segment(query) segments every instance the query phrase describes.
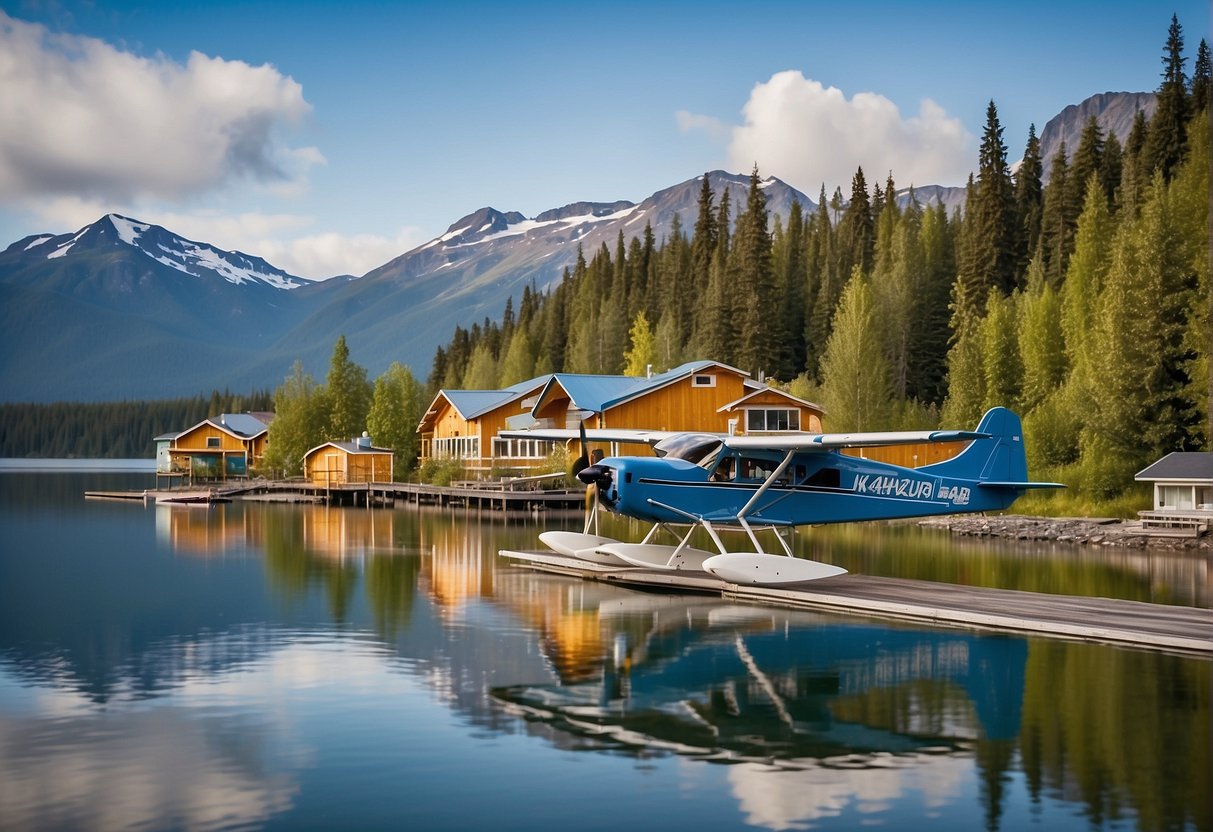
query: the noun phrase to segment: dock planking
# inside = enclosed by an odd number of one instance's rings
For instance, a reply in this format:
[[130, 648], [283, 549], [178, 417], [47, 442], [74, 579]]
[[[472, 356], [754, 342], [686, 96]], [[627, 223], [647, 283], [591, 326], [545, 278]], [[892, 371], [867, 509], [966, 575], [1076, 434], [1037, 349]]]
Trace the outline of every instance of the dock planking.
[[701, 571], [671, 571], [605, 566], [549, 552], [501, 551], [499, 555], [541, 571], [632, 586], [716, 594], [733, 600], [1007, 632], [1017, 632], [1213, 657], [1213, 610], [1095, 597], [1071, 596], [849, 574], [802, 583], [763, 587], [732, 584]]

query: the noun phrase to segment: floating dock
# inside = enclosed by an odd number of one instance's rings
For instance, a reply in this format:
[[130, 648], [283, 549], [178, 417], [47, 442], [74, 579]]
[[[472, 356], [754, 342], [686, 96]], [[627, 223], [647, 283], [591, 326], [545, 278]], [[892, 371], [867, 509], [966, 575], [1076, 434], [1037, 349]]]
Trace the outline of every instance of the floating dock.
[[550, 552], [501, 550], [498, 554], [535, 570], [644, 588], [707, 593], [738, 601], [890, 618], [961, 627], [1032, 634], [1213, 657], [1213, 610], [1094, 597], [1068, 596], [849, 574], [800, 583], [770, 586], [734, 585], [702, 571], [664, 570], [606, 566]]

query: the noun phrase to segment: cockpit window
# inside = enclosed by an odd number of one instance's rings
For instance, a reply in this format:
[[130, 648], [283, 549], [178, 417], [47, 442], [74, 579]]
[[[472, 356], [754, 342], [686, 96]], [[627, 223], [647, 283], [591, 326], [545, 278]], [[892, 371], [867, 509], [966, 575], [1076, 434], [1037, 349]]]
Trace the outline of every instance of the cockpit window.
[[654, 451], [657, 456], [684, 460], [693, 464], [697, 464], [708, 455], [719, 450], [723, 441], [718, 437], [699, 434], [680, 434], [663, 440], [654, 446]]

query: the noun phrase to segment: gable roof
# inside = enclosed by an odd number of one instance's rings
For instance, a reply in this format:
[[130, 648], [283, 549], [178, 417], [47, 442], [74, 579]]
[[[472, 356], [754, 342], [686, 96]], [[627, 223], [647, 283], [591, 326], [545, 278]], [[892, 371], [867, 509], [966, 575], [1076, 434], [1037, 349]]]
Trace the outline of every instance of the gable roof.
[[387, 454], [395, 454], [391, 449], [375, 447], [370, 445], [362, 446], [355, 441], [327, 441], [307, 451], [304, 455], [305, 458], [309, 456], [316, 451], [328, 446], [334, 447], [351, 454], [368, 454], [372, 453]]
[[733, 372], [743, 377], [748, 377], [749, 373], [719, 362], [700, 360], [685, 363], [666, 372], [649, 377], [610, 375], [555, 374], [540, 393], [535, 409], [539, 408], [557, 383], [567, 393], [573, 406], [577, 409], [600, 413], [640, 396], [712, 368], [718, 368]]
[[[178, 438], [192, 432], [205, 425], [210, 425], [238, 439], [245, 440], [254, 438], [266, 432], [268, 428], [266, 424], [252, 415], [246, 413], [242, 414], [222, 414], [217, 417], [209, 417], [187, 429], [174, 434], [171, 438]], [[156, 439], [169, 438], [167, 433]]]
[[[755, 387], [739, 399], [724, 405], [717, 409], [718, 413], [729, 411], [742, 405], [752, 398], [764, 393], [773, 393], [806, 408], [814, 410], [820, 413], [824, 413], [824, 409], [819, 405], [797, 397], [785, 391], [778, 388], [763, 385]], [[747, 389], [751, 386], [747, 384]]]
[[421, 425], [425, 424], [428, 417], [435, 414], [435, 406], [440, 398], [445, 398], [463, 419], [471, 420], [527, 395], [542, 387], [552, 378], [552, 374], [547, 374], [520, 382], [500, 390], [440, 390], [421, 419]]
[[1172, 452], [1136, 474], [1134, 479], [1140, 481], [1167, 480], [1190, 480], [1213, 481], [1213, 452]]

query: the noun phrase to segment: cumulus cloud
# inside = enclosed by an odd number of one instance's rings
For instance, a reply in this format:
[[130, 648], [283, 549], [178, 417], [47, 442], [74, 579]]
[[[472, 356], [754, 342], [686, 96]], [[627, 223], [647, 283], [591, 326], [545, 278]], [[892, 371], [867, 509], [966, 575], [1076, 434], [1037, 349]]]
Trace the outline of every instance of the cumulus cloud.
[[[872, 92], [860, 92], [848, 99], [841, 90], [804, 77], [800, 71], [783, 71], [772, 76], [768, 82], [756, 84], [742, 110], [743, 123], [729, 128], [727, 153], [730, 170], [746, 172], [757, 162], [762, 175], [775, 175], [813, 196], [822, 183], [829, 194], [838, 185], [849, 197], [849, 185], [857, 168], [862, 166], [869, 186], [882, 182], [891, 170], [898, 187], [932, 184], [963, 185], [972, 166], [975, 140], [958, 118], [951, 117], [935, 102], [924, 98], [917, 115], [905, 118], [891, 100]], [[703, 129], [718, 135], [717, 120], [680, 111], [675, 117], [681, 129]]]
[[92, 38], [52, 33], [42, 26], [17, 20], [0, 13], [0, 199], [12, 205], [50, 196], [125, 201], [142, 198], [182, 199], [236, 180], [254, 180], [285, 193], [303, 186], [310, 168], [324, 160], [317, 149], [286, 147], [281, 133], [300, 122], [310, 111], [299, 84], [267, 64], [257, 67], [191, 52], [184, 65], [161, 55], [146, 59]]

